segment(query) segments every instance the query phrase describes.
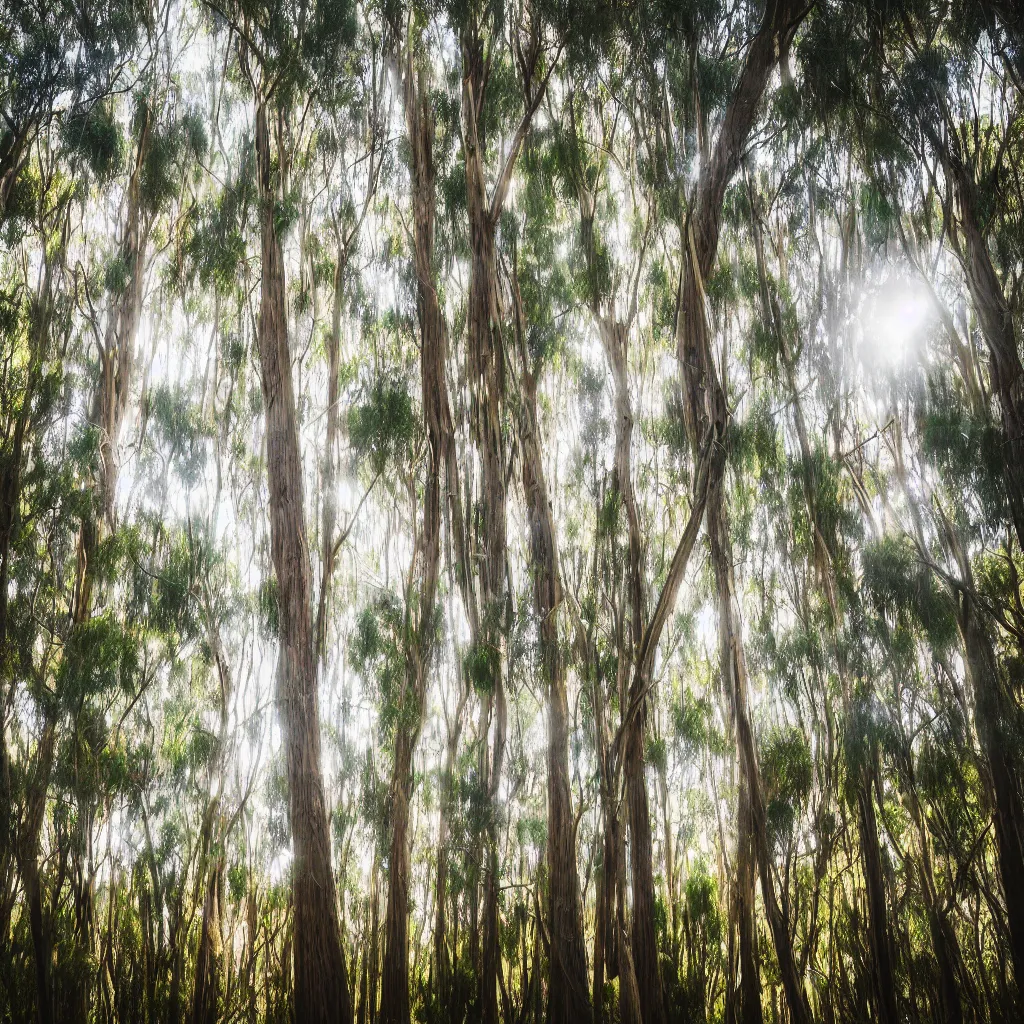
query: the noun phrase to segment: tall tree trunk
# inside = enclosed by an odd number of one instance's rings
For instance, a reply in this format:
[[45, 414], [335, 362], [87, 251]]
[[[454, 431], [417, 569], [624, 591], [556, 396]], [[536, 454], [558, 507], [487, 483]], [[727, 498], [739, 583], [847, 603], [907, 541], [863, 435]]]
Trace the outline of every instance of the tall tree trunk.
[[[614, 776], [605, 709], [604, 687], [593, 637], [584, 633], [578, 623], [579, 637], [591, 689], [602, 823], [602, 854], [598, 874], [597, 903], [595, 910], [595, 929], [593, 1003], [595, 1021], [603, 1017], [605, 979], [620, 978], [620, 991], [631, 992], [636, 990], [635, 978], [622, 978], [622, 971], [632, 972], [632, 959], [625, 960], [621, 952], [621, 937], [624, 932], [624, 919], [617, 914], [620, 874], [618, 869], [619, 851], [619, 823]], [[620, 1020], [634, 1024], [637, 1018], [623, 1009], [620, 997]]]
[[556, 544], [555, 526], [545, 478], [536, 400], [536, 369], [528, 365], [524, 317], [516, 280], [511, 281], [522, 368], [521, 381], [522, 402], [520, 440], [523, 486], [527, 504], [534, 589], [534, 608], [539, 621], [541, 660], [548, 705], [547, 764], [548, 834], [547, 838], [549, 963], [548, 1020], [553, 1024], [590, 1020], [592, 1015], [587, 988], [586, 963], [571, 793], [568, 750], [569, 720], [564, 659], [560, 644], [556, 617], [562, 600]]
[[[629, 847], [633, 898], [630, 954], [635, 972], [643, 1024], [665, 1024], [665, 1009], [654, 915], [655, 901], [649, 802], [646, 780], [645, 750], [647, 703], [644, 698], [630, 717], [624, 720], [624, 746], [622, 762], [630, 840]], [[628, 649], [622, 653], [628, 665], [638, 657], [646, 627], [646, 610], [641, 529], [632, 479], [632, 436], [633, 418], [627, 374], [628, 328], [624, 324], [608, 319], [601, 322], [601, 335], [614, 380], [615, 435], [615, 480], [626, 514], [628, 538], [628, 583], [630, 614]], [[636, 677], [632, 677], [631, 700], [635, 694]]]
[[969, 560], [950, 524], [943, 521], [944, 543], [958, 564], [961, 575], [961, 586], [955, 594], [959, 627], [963, 641], [967, 674], [974, 692], [974, 713], [975, 727], [988, 770], [998, 869], [1005, 902], [1011, 954], [1016, 979], [1024, 978], [1024, 804], [1022, 800], [1020, 772], [1015, 755], [1017, 730], [1013, 720], [1018, 713], [994, 650], [986, 611], [978, 602]]
[[711, 540], [711, 551], [719, 597], [720, 639], [723, 679], [727, 691], [731, 695], [741, 773], [741, 786], [745, 786], [748, 792], [750, 837], [760, 880], [764, 908], [779, 964], [780, 972], [791, 1016], [798, 1024], [810, 1024], [810, 1011], [793, 948], [789, 927], [789, 907], [777, 897], [771, 848], [768, 841], [765, 805], [749, 711], [749, 686], [732, 567], [734, 563], [722, 488], [725, 482], [719, 478], [708, 500], [708, 527]]
[[896, 1003], [896, 982], [893, 961], [893, 947], [888, 925], [888, 906], [873, 795], [872, 770], [866, 766], [860, 769], [856, 796], [866, 892], [868, 903], [868, 926], [872, 963], [872, 983], [877, 1013], [881, 1024], [897, 1024], [899, 1019]]
[[755, 899], [756, 875], [756, 861], [752, 839], [750, 794], [741, 770], [737, 806], [736, 879], [732, 895], [734, 916], [739, 940], [738, 1024], [762, 1024], [763, 1019]]
[[327, 338], [328, 372], [327, 420], [323, 469], [321, 531], [322, 535], [321, 574], [315, 632], [316, 655], [321, 665], [326, 661], [331, 584], [338, 552], [335, 536], [337, 521], [337, 506], [335, 450], [340, 429], [340, 388], [341, 334], [347, 254], [339, 244], [334, 279], [331, 328]]
[[199, 947], [197, 953], [191, 1015], [191, 1024], [216, 1024], [221, 1018], [221, 977], [223, 969], [223, 940], [220, 914], [221, 892], [223, 884], [224, 864], [222, 858], [216, 857], [208, 867], [203, 904]]
[[980, 225], [977, 207], [977, 187], [965, 163], [954, 147], [932, 131], [932, 140], [942, 158], [947, 177], [951, 182], [960, 212], [959, 233], [951, 237], [963, 237], [955, 249], [964, 270], [972, 301], [990, 357], [990, 372], [993, 389], [998, 398], [1005, 442], [1002, 446], [1004, 479], [1011, 518], [1019, 544], [1024, 548], [1024, 371], [1013, 316], [992, 261], [987, 240]]
[[942, 1018], [950, 1024], [964, 1024], [964, 1009], [960, 990], [961, 978], [968, 980], [958, 938], [937, 891], [930, 837], [924, 810], [921, 804], [908, 745], [907, 755], [905, 759], [908, 770], [907, 804], [917, 832], [921, 852], [918, 867], [922, 891], [933, 945], [939, 970], [938, 1002]]
[[[47, 261], [43, 273], [41, 329], [33, 333], [25, 386], [15, 421], [7, 424], [10, 440], [0, 452], [0, 594], [0, 863], [4, 879], [12, 878], [12, 897], [17, 891], [12, 869], [17, 866], [23, 875], [11, 786], [11, 764], [6, 735], [8, 719], [16, 696], [16, 652], [8, 641], [8, 611], [10, 594], [11, 544], [18, 519], [27, 448], [32, 431], [33, 405], [36, 391], [41, 381], [46, 349], [49, 343], [51, 267]], [[7, 898], [0, 936], [0, 952], [7, 952], [10, 914]], [[46, 974], [37, 974], [37, 982], [45, 982]]]
[[53, 993], [51, 983], [51, 941], [43, 903], [42, 881], [39, 864], [42, 831], [45, 819], [47, 792], [55, 755], [56, 725], [52, 716], [46, 716], [36, 752], [35, 766], [26, 788], [26, 804], [22, 836], [19, 837], [19, 863], [29, 914], [29, 921], [34, 957], [37, 1005], [38, 1024], [50, 1024], [54, 1019]]
[[439, 817], [439, 829], [435, 881], [435, 898], [436, 902], [433, 937], [433, 976], [432, 993], [437, 1006], [452, 1007], [451, 963], [448, 950], [447, 903], [449, 856], [450, 821], [453, 805], [453, 789], [455, 765], [458, 750], [464, 712], [469, 693], [465, 686], [461, 693], [447, 740], [445, 761], [441, 782]]
[[633, 891], [631, 949], [638, 987], [643, 1024], [665, 1024], [665, 1012], [658, 946], [654, 919], [655, 905], [651, 827], [643, 745], [646, 725], [646, 709], [641, 709], [627, 731], [623, 763], [623, 769], [630, 834], [630, 861]]
[[392, 781], [389, 799], [389, 824], [391, 829], [384, 931], [384, 951], [380, 1016], [384, 1024], [403, 1024], [411, 1020], [409, 982], [408, 941], [408, 900], [410, 857], [408, 837], [409, 814], [413, 777], [412, 773], [413, 751], [418, 729], [400, 728], [396, 733]]
[[[778, 0], [766, 6], [761, 24], [750, 45], [710, 159], [703, 164], [683, 229], [683, 255], [677, 321], [677, 345], [682, 378], [684, 421], [694, 452], [709, 440], [721, 442], [730, 416], [711, 346], [704, 283], [716, 260], [725, 190], [737, 170], [770, 78], [806, 10], [793, 0]], [[749, 793], [751, 838], [758, 867], [766, 914], [775, 946], [790, 1015], [794, 1024], [810, 1024], [811, 1015], [791, 943], [787, 906], [780, 904], [776, 893], [755, 744], [749, 716], [747, 672], [733, 578], [733, 561], [724, 490], [724, 459], [714, 466], [709, 486], [707, 525], [718, 593], [723, 680], [732, 702], [742, 783]]]
[[[1004, 479], [1011, 517], [1019, 544], [1024, 548], [1024, 374], [1013, 316], [999, 282], [976, 211], [976, 187], [959, 155], [945, 148], [941, 152], [958, 201], [963, 242], [957, 249], [989, 354], [992, 385], [998, 397], [1005, 441], [1002, 446]], [[1022, 806], [1018, 763], [1006, 730], [1008, 706], [995, 664], [990, 662], [992, 645], [984, 638], [983, 612], [966, 594], [961, 599], [961, 628], [967, 650], [968, 670], [975, 688], [975, 704], [979, 738], [990, 767], [999, 867], [1006, 902], [1015, 978], [1019, 989], [1024, 978], [1024, 839], [1020, 827]], [[961, 573], [970, 568], [965, 559], [961, 560]]]
[[479, 498], [479, 552], [480, 578], [478, 627], [473, 635], [474, 662], [478, 668], [475, 684], [482, 691], [479, 772], [489, 809], [481, 859], [483, 878], [482, 938], [479, 983], [479, 1011], [483, 1024], [498, 1024], [498, 977], [500, 953], [498, 923], [499, 857], [496, 803], [503, 765], [507, 718], [504, 683], [506, 593], [506, 454], [502, 428], [505, 400], [505, 356], [500, 329], [501, 319], [495, 246], [496, 217], [487, 198], [483, 141], [479, 138], [485, 77], [484, 44], [479, 34], [470, 28], [462, 38], [464, 149], [471, 256], [467, 322], [467, 377], [470, 383], [470, 428], [480, 461], [481, 491]]
[[[622, 724], [623, 744], [621, 766], [624, 779], [626, 807], [630, 838], [629, 849], [633, 899], [629, 960], [634, 970], [642, 1024], [665, 1024], [665, 1009], [654, 915], [655, 903], [649, 800], [646, 783], [645, 744], [647, 705], [645, 693], [631, 715], [624, 712]], [[628, 378], [629, 325], [595, 309], [601, 341], [612, 373], [615, 424], [614, 483], [626, 514], [628, 545], [626, 581], [629, 599], [629, 627], [621, 635], [623, 665], [632, 665], [639, 656], [646, 627], [646, 592], [643, 570], [643, 547], [639, 514], [632, 478], [632, 439], [633, 417]], [[585, 239], [592, 237], [592, 206], [581, 198], [581, 220]], [[627, 670], [630, 700], [635, 697], [640, 677]]]
[[445, 325], [434, 279], [434, 232], [436, 189], [433, 156], [434, 120], [426, 74], [414, 65], [413, 46], [406, 40], [403, 82], [403, 99], [410, 145], [414, 223], [414, 264], [417, 281], [417, 309], [421, 340], [421, 392], [428, 446], [423, 516], [415, 549], [420, 552], [420, 601], [416, 626], [408, 641], [405, 699], [412, 703], [411, 713], [400, 716], [391, 789], [391, 835], [381, 1013], [384, 1024], [407, 1024], [410, 1018], [408, 947], [408, 874], [409, 870], [408, 821], [413, 778], [412, 761], [424, 709], [440, 560], [441, 488], [443, 474], [453, 463], [454, 435], [447, 388]]
[[257, 94], [255, 120], [262, 259], [261, 302], [258, 330], [265, 417], [272, 555], [278, 591], [280, 649], [277, 670], [277, 685], [285, 742], [290, 823], [293, 841], [292, 895], [294, 918], [294, 1002], [296, 1018], [314, 1024], [347, 1024], [353, 1017], [341, 938], [322, 773], [316, 659], [311, 607], [311, 570], [305, 526], [301, 459], [292, 377], [283, 258], [274, 218], [277, 190], [273, 177], [273, 154], [266, 102]]
[[224, 946], [221, 916], [225, 868], [224, 854], [220, 847], [225, 837], [221, 809], [227, 774], [227, 746], [229, 739], [229, 719], [233, 680], [221, 639], [218, 611], [214, 605], [205, 579], [203, 585], [203, 609], [206, 625], [207, 638], [217, 672], [220, 695], [220, 710], [216, 753], [210, 772], [211, 793], [205, 809], [197, 874], [205, 889], [203, 898], [199, 948], [197, 952], [191, 1014], [192, 1024], [216, 1024], [221, 1014], [221, 993], [224, 964]]

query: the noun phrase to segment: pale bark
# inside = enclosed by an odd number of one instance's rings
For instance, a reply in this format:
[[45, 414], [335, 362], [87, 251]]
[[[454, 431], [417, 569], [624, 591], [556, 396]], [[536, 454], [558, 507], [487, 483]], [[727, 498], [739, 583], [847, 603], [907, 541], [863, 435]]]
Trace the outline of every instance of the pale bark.
[[533, 576], [534, 609], [539, 621], [541, 664], [547, 696], [548, 729], [546, 758], [547, 766], [548, 833], [547, 837], [549, 962], [548, 1019], [552, 1024], [591, 1020], [592, 1012], [587, 986], [586, 962], [568, 755], [569, 716], [564, 656], [560, 644], [557, 617], [562, 600], [554, 520], [545, 475], [537, 407], [537, 369], [529, 364], [525, 335], [525, 318], [516, 280], [511, 281], [521, 365], [520, 385], [521, 395], [520, 442], [523, 489], [526, 497], [530, 535], [530, 560]]
[[[771, 75], [805, 11], [791, 0], [777, 0], [767, 6], [759, 28], [750, 45], [710, 159], [703, 166], [683, 229], [683, 254], [677, 322], [677, 345], [682, 377], [684, 419], [694, 452], [710, 437], [716, 443], [723, 439], [730, 415], [711, 345], [704, 286], [717, 254], [725, 190], [738, 168]], [[707, 524], [718, 593], [723, 683], [731, 701], [741, 774], [741, 792], [744, 785], [750, 797], [749, 837], [739, 836], [740, 844], [751, 841], [759, 872], [764, 906], [776, 951], [790, 1015], [795, 1024], [809, 1024], [811, 1015], [791, 940], [788, 909], [777, 897], [754, 737], [749, 715], [748, 679], [733, 572], [734, 563], [724, 489], [724, 460], [717, 463], [709, 488]], [[752, 949], [741, 966], [741, 974], [757, 971]]]
[[311, 571], [305, 524], [301, 458], [292, 377], [283, 258], [273, 214], [278, 191], [274, 182], [272, 140], [266, 101], [257, 93], [255, 119], [262, 258], [261, 304], [258, 328], [262, 391], [264, 401], [272, 558], [277, 581], [280, 645], [277, 672], [277, 689], [285, 741], [290, 822], [293, 841], [292, 895], [294, 918], [294, 1005], [297, 1019], [315, 1024], [347, 1024], [353, 1017], [341, 938], [322, 773], [316, 650], [311, 608], [312, 596]]
[[[417, 309], [420, 331], [422, 405], [428, 444], [424, 504], [415, 547], [418, 556], [419, 610], [407, 644], [405, 701], [411, 702], [411, 712], [402, 714], [396, 735], [393, 773], [390, 791], [391, 829], [381, 1016], [385, 1024], [407, 1024], [410, 1017], [408, 929], [409, 809], [413, 783], [412, 762], [424, 710], [430, 661], [441, 548], [442, 480], [451, 463], [454, 441], [445, 365], [446, 333], [433, 272], [436, 189], [433, 157], [434, 115], [429, 103], [429, 79], [414, 63], [412, 40], [406, 40], [403, 74], [403, 98], [411, 155], [414, 263], [417, 282]], [[437, 941], [443, 943], [443, 927]], [[443, 905], [443, 890], [437, 894]]]

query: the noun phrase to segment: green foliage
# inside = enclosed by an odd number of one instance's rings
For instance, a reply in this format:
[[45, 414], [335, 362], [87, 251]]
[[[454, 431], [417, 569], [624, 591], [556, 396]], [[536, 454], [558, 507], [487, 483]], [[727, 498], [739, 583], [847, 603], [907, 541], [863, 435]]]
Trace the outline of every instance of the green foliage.
[[888, 537], [877, 543], [866, 547], [862, 555], [864, 587], [877, 609], [893, 629], [892, 640], [899, 642], [898, 626], [911, 624], [920, 627], [935, 650], [943, 651], [955, 642], [957, 635], [956, 617], [951, 601], [931, 571], [917, 557], [909, 542]]
[[135, 116], [135, 131], [139, 138], [140, 160], [139, 193], [143, 209], [154, 216], [179, 194], [185, 171], [204, 157], [208, 142], [202, 120], [197, 113], [191, 112], [166, 124], [160, 122], [147, 97], [140, 97]]
[[405, 611], [399, 599], [391, 592], [381, 591], [359, 615], [351, 645], [353, 664], [375, 690], [378, 703], [378, 722], [382, 735], [388, 743], [393, 743], [396, 730], [415, 727], [422, 712], [421, 697], [410, 683], [406, 658], [407, 626]]
[[119, 253], [109, 260], [104, 268], [104, 274], [103, 279], [104, 287], [113, 297], [120, 297], [126, 293], [131, 283], [134, 270], [134, 261], [130, 260], [124, 253]]
[[61, 122], [61, 133], [64, 144], [69, 151], [79, 154], [99, 182], [106, 183], [120, 171], [124, 160], [124, 141], [114, 115], [113, 105], [107, 103], [98, 103], [90, 108], [73, 108]]
[[813, 779], [812, 753], [806, 738], [798, 727], [790, 727], [775, 730], [762, 739], [759, 754], [766, 799], [766, 808], [769, 830], [776, 843], [784, 846], [791, 838], [796, 820], [803, 811], [810, 792]]
[[687, 878], [685, 898], [687, 910], [692, 920], [698, 923], [707, 934], [708, 940], [712, 943], [716, 943], [721, 933], [722, 923], [720, 915], [716, 882], [707, 872], [706, 867], [702, 864]]
[[746, 472], [757, 471], [761, 476], [768, 477], [779, 470], [782, 459], [782, 449], [781, 440], [771, 407], [766, 400], [759, 400], [743, 423], [734, 423], [730, 431], [729, 448], [732, 459], [737, 466]]
[[463, 660], [463, 671], [476, 692], [482, 695], [493, 693], [497, 675], [500, 671], [500, 653], [484, 640], [478, 642], [469, 646]]
[[407, 467], [419, 435], [419, 427], [406, 381], [396, 375], [383, 375], [377, 377], [363, 392], [362, 401], [350, 409], [348, 419], [350, 441], [358, 457], [365, 460], [374, 474], [380, 474], [390, 466], [402, 471]]
[[162, 384], [154, 389], [149, 400], [150, 422], [154, 437], [163, 451], [167, 452], [174, 461], [177, 472], [185, 487], [193, 487], [198, 483], [206, 464], [207, 454], [206, 442], [210, 427], [186, 387]]
[[233, 288], [246, 253], [246, 223], [249, 211], [254, 204], [253, 163], [250, 159], [242, 162], [237, 177], [227, 182], [225, 186], [189, 213], [182, 236], [182, 258], [178, 263], [184, 275], [179, 285], [183, 290], [189, 282], [196, 280], [204, 288], [212, 286], [219, 294], [226, 294]]
[[1005, 495], [1002, 477], [1002, 437], [997, 427], [988, 418], [973, 414], [955, 391], [948, 375], [931, 378], [918, 410], [923, 451], [935, 461], [953, 494], [974, 496], [980, 507], [973, 515], [970, 503], [966, 501], [955, 503], [954, 512], [961, 521], [999, 522], [1005, 518]]

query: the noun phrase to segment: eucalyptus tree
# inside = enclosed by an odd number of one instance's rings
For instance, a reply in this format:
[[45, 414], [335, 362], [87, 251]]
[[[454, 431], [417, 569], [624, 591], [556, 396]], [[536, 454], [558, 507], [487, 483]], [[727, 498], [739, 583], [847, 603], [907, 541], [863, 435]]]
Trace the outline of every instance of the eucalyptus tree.
[[[455, 505], [450, 515], [462, 544], [462, 518], [447, 377], [447, 328], [435, 272], [436, 173], [434, 152], [435, 116], [430, 104], [432, 78], [427, 60], [415, 51], [426, 42], [424, 13], [412, 6], [407, 12], [397, 5], [387, 12], [393, 60], [407, 131], [412, 222], [412, 252], [420, 351], [421, 402], [427, 446], [427, 461], [421, 521], [415, 528], [413, 549], [420, 554], [415, 565], [420, 605], [416, 616], [408, 615], [405, 630], [405, 687], [396, 729], [394, 762], [390, 794], [390, 840], [381, 1015], [385, 1022], [410, 1021], [408, 920], [409, 912], [409, 809], [413, 780], [413, 755], [423, 718], [433, 647], [437, 634], [436, 609], [441, 557], [442, 496], [445, 492]], [[446, 969], [444, 914], [446, 880], [444, 835], [438, 859], [433, 968], [443, 1000]], [[460, 553], [461, 579], [466, 579], [466, 560]]]
[[306, 97], [330, 97], [344, 71], [344, 52], [354, 33], [350, 11], [317, 6], [311, 11], [242, 5], [225, 13], [237, 42], [238, 65], [254, 92], [254, 137], [261, 250], [261, 272], [258, 344], [266, 421], [266, 442], [272, 547], [280, 625], [278, 688], [287, 746], [289, 817], [294, 847], [293, 890], [294, 917], [295, 1011], [300, 1018], [315, 1021], [351, 1021], [352, 1009], [338, 915], [322, 770], [316, 648], [312, 608], [313, 592], [290, 348], [285, 275], [279, 210], [290, 198], [293, 145], [293, 106]]
[[550, 262], [555, 247], [553, 191], [536, 144], [528, 144], [525, 159], [528, 184], [521, 211], [525, 231], [522, 248], [514, 237], [508, 274], [519, 398], [519, 429], [522, 487], [526, 502], [534, 612], [538, 621], [539, 657], [547, 701], [547, 847], [548, 889], [546, 914], [550, 936], [548, 954], [549, 971], [548, 1016], [553, 1021], [589, 1020], [592, 1015], [588, 986], [569, 759], [569, 714], [565, 656], [559, 636], [558, 612], [563, 600], [556, 527], [547, 481], [537, 395], [539, 378], [559, 336], [554, 321], [554, 302], [565, 279]]
[[[473, 639], [468, 671], [480, 695], [478, 780], [486, 795], [487, 817], [481, 860], [483, 879], [478, 1006], [484, 1024], [498, 1020], [499, 927], [498, 898], [500, 879], [497, 831], [498, 797], [507, 740], [507, 706], [503, 674], [507, 633], [511, 628], [507, 568], [507, 448], [503, 423], [506, 416], [506, 358], [502, 324], [505, 320], [494, 242], [520, 154], [561, 48], [539, 4], [516, 2], [506, 14], [503, 6], [471, 4], [456, 13], [462, 63], [461, 136], [471, 265], [466, 308], [466, 379], [470, 432], [481, 468], [476, 500], [480, 524], [467, 543], [469, 559], [480, 566], [467, 609]], [[510, 109], [514, 124], [510, 141], [502, 147], [497, 117], [503, 108]], [[496, 160], [494, 182], [488, 185], [488, 162]]]
[[[598, 194], [606, 188], [607, 167], [584, 154], [574, 101], [570, 93], [564, 172], [579, 204], [579, 234], [584, 266], [584, 297], [595, 321], [614, 384], [615, 424], [615, 468], [613, 500], [620, 501], [626, 517], [628, 543], [627, 576], [629, 628], [621, 630], [621, 722], [612, 743], [611, 787], [605, 798], [606, 813], [612, 817], [612, 797], [620, 771], [626, 785], [633, 892], [630, 948], [618, 968], [626, 971], [626, 992], [635, 984], [639, 999], [638, 1009], [643, 1020], [663, 1020], [665, 1012], [654, 918], [654, 874], [650, 841], [651, 823], [645, 771], [646, 720], [656, 651], [668, 616], [673, 609], [704, 514], [711, 452], [708, 446], [699, 451], [694, 473], [694, 493], [690, 512], [661, 589], [653, 602], [646, 576], [646, 550], [633, 482], [632, 453], [633, 412], [629, 384], [629, 345], [638, 310], [638, 291], [644, 266], [643, 258], [655, 217], [653, 196], [647, 196], [646, 224], [640, 229], [639, 259], [629, 271], [615, 264], [595, 222]], [[612, 153], [612, 142], [607, 122], [602, 122], [603, 140], [587, 142], [597, 153]], [[636, 151], [627, 149], [622, 165], [635, 173]], [[636, 973], [632, 983], [627, 974]]]
[[[83, 12], [76, 18], [67, 6], [16, 3], [4, 6], [0, 42], [2, 77], [0, 93], [4, 125], [0, 139], [0, 223], [12, 248], [39, 229], [53, 243], [38, 285], [31, 326], [26, 334], [22, 316], [26, 294], [17, 288], [7, 294], [6, 352], [9, 358], [3, 405], [9, 429], [5, 430], [0, 491], [0, 659], [6, 708], [13, 696], [14, 651], [9, 642], [11, 586], [17, 554], [12, 550], [34, 436], [33, 423], [52, 350], [49, 336], [53, 305], [54, 269], [66, 247], [73, 177], [90, 167], [101, 178], [114, 168], [118, 154], [117, 130], [109, 114], [110, 95], [131, 86], [134, 60], [143, 48], [140, 9], [133, 3], [112, 5], [100, 12]], [[10, 855], [10, 795], [4, 783], [4, 858]], [[0, 731], [0, 758], [7, 779], [6, 712]], [[72, 178], [58, 172], [61, 153], [71, 159]], [[52, 410], [52, 402], [44, 399], [43, 407]]]
[[[695, 453], [705, 443], [722, 444], [730, 413], [720, 371], [716, 366], [711, 345], [705, 285], [718, 249], [723, 201], [728, 184], [737, 171], [771, 75], [781, 60], [786, 59], [794, 35], [807, 10], [797, 4], [769, 3], [746, 49], [742, 68], [728, 101], [714, 146], [706, 153], [681, 226], [681, 274], [676, 328], [686, 430]], [[779, 903], [771, 863], [755, 741], [749, 717], [749, 686], [736, 593], [723, 477], [725, 465], [721, 459], [709, 483], [707, 528], [718, 593], [720, 652], [725, 687], [731, 698], [741, 776], [738, 817], [739, 845], [737, 892], [740, 903], [741, 941], [742, 1012], [746, 1020], [760, 1019], [761, 1013], [751, 927], [754, 871], [760, 875], [762, 895], [790, 1011], [796, 1021], [810, 1021], [810, 1009], [793, 951], [787, 907]]]

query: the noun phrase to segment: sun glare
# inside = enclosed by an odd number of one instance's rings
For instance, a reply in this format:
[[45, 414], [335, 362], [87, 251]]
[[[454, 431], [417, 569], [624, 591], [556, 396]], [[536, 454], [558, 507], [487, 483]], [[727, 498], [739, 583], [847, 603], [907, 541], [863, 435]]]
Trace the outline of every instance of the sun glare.
[[891, 366], [905, 361], [921, 340], [922, 331], [932, 317], [934, 307], [927, 289], [921, 284], [901, 278], [889, 282], [868, 298], [864, 328], [864, 338], [868, 352], [874, 363]]

